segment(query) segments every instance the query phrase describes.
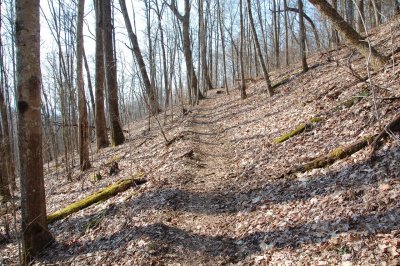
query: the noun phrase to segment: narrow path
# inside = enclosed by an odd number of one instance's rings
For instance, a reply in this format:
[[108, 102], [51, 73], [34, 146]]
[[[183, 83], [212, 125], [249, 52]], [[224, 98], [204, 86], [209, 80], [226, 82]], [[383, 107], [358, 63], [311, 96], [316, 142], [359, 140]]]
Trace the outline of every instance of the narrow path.
[[[234, 233], [236, 224], [232, 221], [236, 220], [237, 210], [237, 202], [235, 193], [230, 188], [236, 177], [232, 163], [233, 154], [229, 147], [229, 143], [226, 138], [226, 134], [221, 121], [216, 115], [218, 111], [217, 104], [218, 95], [209, 98], [193, 109], [188, 130], [191, 136], [193, 145], [192, 152], [185, 165], [187, 172], [191, 174], [190, 182], [184, 182], [180, 184], [180, 188], [170, 200], [176, 211], [174, 220], [176, 228], [180, 228], [184, 233], [175, 231], [175, 240], [180, 238], [186, 249], [197, 251], [197, 256], [188, 256], [183, 262], [193, 264], [203, 263], [208, 264], [224, 264], [238, 261], [238, 247]], [[189, 237], [183, 234], [191, 234]], [[177, 244], [169, 242], [173, 245]]]

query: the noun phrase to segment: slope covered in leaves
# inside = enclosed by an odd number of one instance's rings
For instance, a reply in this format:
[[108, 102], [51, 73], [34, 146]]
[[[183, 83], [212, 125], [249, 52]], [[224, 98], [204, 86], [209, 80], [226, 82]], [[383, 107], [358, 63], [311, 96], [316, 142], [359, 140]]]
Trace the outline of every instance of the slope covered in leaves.
[[[248, 85], [248, 99], [240, 100], [238, 91], [231, 91], [230, 95], [221, 94], [214, 90], [186, 116], [167, 116], [168, 123], [163, 128], [168, 140], [175, 140], [167, 147], [155, 120], [150, 131], [146, 131], [147, 121], [140, 121], [128, 128], [129, 134], [127, 143], [119, 147], [105, 149], [94, 156], [93, 168], [84, 174], [74, 168], [73, 183], [66, 182], [62, 170], [50, 167], [46, 179], [48, 213], [53, 212], [110, 184], [139, 172], [145, 173], [148, 182], [140, 187], [134, 187], [108, 200], [89, 207], [51, 225], [51, 230], [57, 239], [38, 262], [81, 265], [90, 264], [151, 265], [176, 264], [192, 265], [245, 264], [304, 264], [327, 265], [337, 264], [354, 265], [378, 264], [384, 261], [394, 265], [399, 263], [400, 249], [400, 150], [399, 133], [394, 133], [378, 152], [375, 162], [370, 161], [370, 149], [364, 149], [327, 167], [287, 176], [283, 174], [291, 167], [327, 153], [338, 146], [349, 144], [363, 137], [377, 134], [400, 110], [400, 19], [385, 25], [371, 34], [372, 43], [384, 54], [393, 55], [394, 63], [379, 73], [371, 72], [369, 80], [364, 59], [346, 46], [316, 55], [309, 59], [311, 71], [299, 75], [300, 64], [271, 74], [274, 84], [289, 78], [288, 82], [276, 88], [276, 94], [270, 99], [265, 93], [265, 83], [261, 80]], [[17, 242], [5, 241], [0, 247], [3, 264], [17, 262]], [[279, 144], [273, 140], [314, 117], [321, 117], [321, 121], [312, 124], [301, 133]], [[121, 170], [115, 175], [108, 177], [109, 165], [116, 160]], [[96, 182], [92, 180], [94, 173], [99, 173], [104, 177]]]

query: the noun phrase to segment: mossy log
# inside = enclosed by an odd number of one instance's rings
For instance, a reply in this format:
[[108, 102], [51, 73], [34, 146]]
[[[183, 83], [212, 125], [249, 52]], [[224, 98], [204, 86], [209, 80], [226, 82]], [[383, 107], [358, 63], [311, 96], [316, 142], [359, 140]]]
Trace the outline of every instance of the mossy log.
[[295, 129], [281, 136], [274, 139], [274, 143], [277, 144], [281, 143], [303, 132], [306, 128], [311, 126], [312, 123], [316, 123], [322, 121], [322, 118], [315, 117], [311, 119], [307, 123], [298, 125]]
[[303, 164], [292, 167], [286, 174], [286, 176], [296, 173], [305, 172], [313, 169], [322, 168], [332, 164], [338, 160], [343, 159], [370, 145], [374, 139], [375, 139], [376, 135], [372, 136], [365, 137], [349, 145], [339, 147], [333, 150], [326, 155], [321, 156]]
[[47, 220], [49, 224], [66, 217], [71, 214], [83, 209], [96, 203], [102, 201], [106, 200], [128, 189], [133, 185], [139, 185], [144, 184], [147, 180], [143, 179], [143, 173], [139, 173], [128, 179], [121, 180], [82, 199], [73, 203], [66, 207], [47, 216]]

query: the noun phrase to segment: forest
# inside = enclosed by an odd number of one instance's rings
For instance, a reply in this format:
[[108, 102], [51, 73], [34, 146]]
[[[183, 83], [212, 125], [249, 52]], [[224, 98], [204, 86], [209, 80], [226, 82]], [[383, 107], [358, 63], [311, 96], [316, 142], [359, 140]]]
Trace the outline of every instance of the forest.
[[142, 0], [135, 1], [117, 0], [3, 0], [0, 7], [0, 265], [85, 265], [89, 264], [122, 265], [398, 265], [400, 260], [400, 2], [396, 0]]

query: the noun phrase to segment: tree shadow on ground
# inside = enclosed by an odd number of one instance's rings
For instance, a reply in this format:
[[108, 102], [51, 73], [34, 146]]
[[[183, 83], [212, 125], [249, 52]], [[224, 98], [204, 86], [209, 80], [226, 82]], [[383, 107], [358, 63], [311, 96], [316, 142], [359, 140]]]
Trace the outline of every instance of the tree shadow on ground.
[[[54, 263], [73, 258], [77, 253], [86, 254], [101, 251], [109, 251], [126, 246], [129, 242], [146, 239], [148, 245], [144, 247], [137, 246], [137, 249], [152, 249], [151, 253], [161, 261], [168, 258], [167, 254], [172, 254], [189, 261], [195, 261], [200, 255], [212, 261], [216, 258], [225, 258], [226, 262], [238, 262], [250, 255], [259, 253], [265, 244], [270, 248], [281, 249], [295, 249], [305, 245], [324, 243], [330, 239], [342, 233], [360, 234], [362, 238], [367, 238], [377, 234], [383, 234], [400, 229], [400, 210], [396, 208], [382, 212], [365, 215], [356, 215], [346, 218], [314, 222], [268, 231], [259, 230], [241, 237], [218, 236], [199, 234], [162, 223], [155, 223], [144, 226], [128, 226], [124, 229], [106, 237], [99, 237], [92, 241], [84, 243], [74, 243], [65, 245], [55, 244], [47, 250], [42, 260], [47, 263]], [[63, 252], [62, 257], [58, 257], [54, 249], [61, 249], [70, 250], [71, 255], [68, 259]]]
[[[312, 221], [304, 224], [276, 226], [269, 230], [260, 229], [239, 237], [235, 237], [224, 235], [205, 235], [178, 228], [168, 222], [155, 222], [146, 226], [135, 226], [130, 223], [126, 223], [122, 230], [105, 237], [99, 237], [87, 243], [74, 243], [61, 246], [55, 245], [47, 251], [44, 260], [50, 263], [65, 259], [56, 255], [49, 256], [61, 248], [71, 251], [71, 254], [84, 254], [99, 251], [106, 251], [118, 249], [129, 242], [141, 239], [146, 239], [155, 243], [156, 249], [152, 254], [162, 260], [167, 258], [166, 254], [179, 254], [181, 258], [193, 259], [201, 255], [208, 258], [226, 258], [226, 262], [237, 262], [252, 254], [260, 252], [263, 243], [277, 249], [286, 248], [295, 249], [305, 245], [325, 242], [341, 233], [352, 232], [367, 237], [400, 229], [400, 209], [396, 207], [381, 206], [376, 208], [371, 208], [370, 213], [355, 213], [347, 218], [339, 215], [333, 220]], [[155, 191], [141, 195], [126, 202], [121, 208], [139, 208], [143, 210], [153, 209], [159, 211], [175, 211], [213, 215], [227, 214], [234, 215], [239, 212], [249, 213], [259, 203], [253, 203], [252, 199], [259, 196], [270, 199], [270, 204], [282, 204], [294, 201], [304, 201], [314, 197], [327, 195], [340, 191], [355, 191], [355, 198], [350, 200], [355, 203], [362, 199], [364, 185], [377, 186], [384, 174], [385, 181], [398, 180], [399, 176], [390, 172], [390, 165], [381, 165], [381, 170], [386, 168], [387, 174], [380, 171], [375, 174], [353, 176], [349, 178], [352, 172], [365, 163], [362, 162], [325, 175], [311, 177], [306, 181], [282, 179], [273, 181], [262, 187], [242, 192], [231, 188], [228, 183], [226, 188], [203, 192], [189, 191], [173, 188], [160, 188]], [[62, 221], [68, 223], [70, 227], [84, 225], [100, 213]], [[386, 151], [386, 162], [397, 161], [399, 157], [398, 149]], [[118, 213], [119, 205], [111, 205], [106, 212], [110, 219]], [[371, 168], [372, 172], [378, 170]]]

